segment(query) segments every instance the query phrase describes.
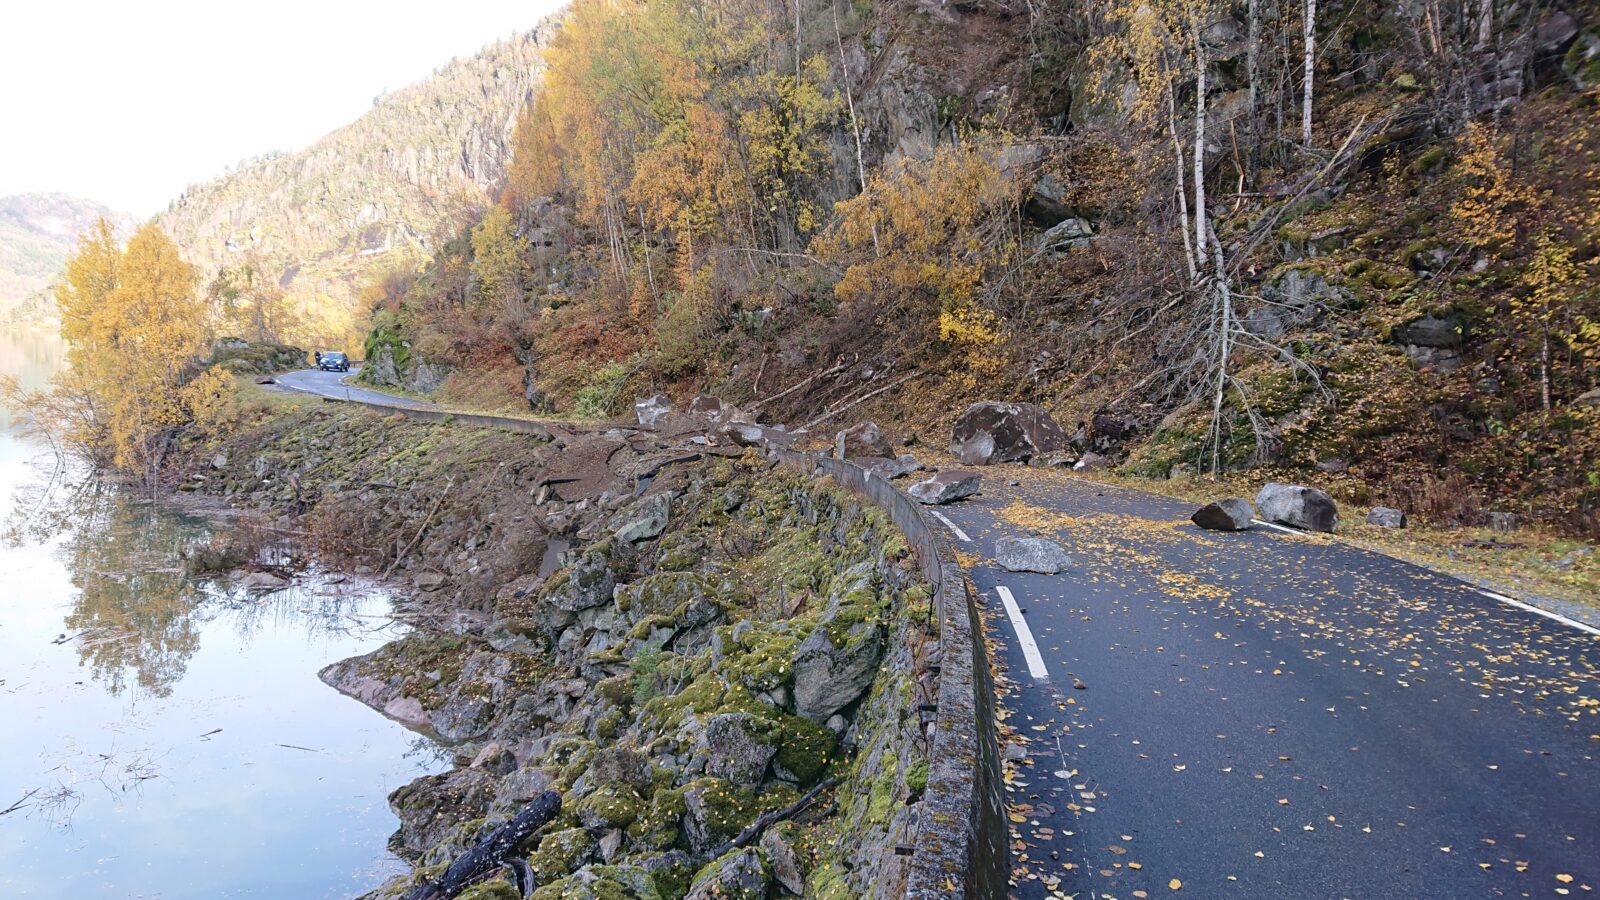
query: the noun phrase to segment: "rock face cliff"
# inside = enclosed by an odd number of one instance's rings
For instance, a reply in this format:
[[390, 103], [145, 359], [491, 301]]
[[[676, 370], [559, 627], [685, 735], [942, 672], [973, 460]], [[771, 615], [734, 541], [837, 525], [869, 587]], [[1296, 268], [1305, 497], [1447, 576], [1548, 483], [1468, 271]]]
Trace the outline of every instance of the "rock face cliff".
[[58, 193], [27, 193], [0, 198], [0, 319], [38, 319], [53, 316], [53, 306], [35, 296], [46, 288], [62, 268], [80, 236], [102, 216], [110, 221], [119, 236], [126, 237], [136, 223], [131, 215], [117, 212], [99, 203]]
[[536, 89], [543, 71], [542, 50], [551, 29], [539, 28], [489, 46], [473, 57], [451, 61], [422, 82], [378, 98], [372, 111], [300, 152], [268, 156], [214, 181], [189, 188], [157, 220], [207, 274], [226, 266], [253, 265], [301, 302], [322, 296], [348, 305], [363, 275], [386, 262], [429, 251], [438, 235], [449, 235], [488, 201], [504, 174], [517, 115]]

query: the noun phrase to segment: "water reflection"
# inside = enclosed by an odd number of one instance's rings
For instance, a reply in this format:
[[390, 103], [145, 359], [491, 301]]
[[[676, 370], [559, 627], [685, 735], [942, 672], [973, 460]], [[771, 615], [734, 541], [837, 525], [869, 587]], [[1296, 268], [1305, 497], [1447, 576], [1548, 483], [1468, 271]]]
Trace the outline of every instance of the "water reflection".
[[[396, 823], [384, 800], [390, 789], [448, 764], [436, 745], [324, 686], [314, 673], [331, 661], [374, 649], [396, 634], [383, 591], [312, 570], [299, 572], [292, 587], [265, 596], [245, 593], [230, 578], [186, 579], [182, 553], [241, 528], [240, 521], [204, 519], [122, 494], [0, 430], [0, 722], [0, 897], [347, 897], [376, 886], [401, 866], [384, 848]], [[0, 361], [37, 358], [9, 352], [0, 338]]]

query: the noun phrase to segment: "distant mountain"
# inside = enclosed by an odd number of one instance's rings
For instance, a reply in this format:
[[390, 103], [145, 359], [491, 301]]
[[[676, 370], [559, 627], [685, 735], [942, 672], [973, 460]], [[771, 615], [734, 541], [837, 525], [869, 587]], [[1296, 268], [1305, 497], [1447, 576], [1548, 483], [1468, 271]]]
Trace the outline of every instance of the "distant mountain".
[[490, 45], [473, 57], [451, 61], [426, 80], [376, 99], [373, 110], [302, 151], [264, 157], [214, 181], [191, 187], [156, 219], [204, 272], [250, 263], [307, 307], [332, 305], [348, 308], [362, 278], [378, 264], [419, 257], [484, 206], [504, 174], [516, 119], [542, 77], [544, 37], [539, 29]]
[[138, 223], [134, 216], [114, 211], [100, 203], [57, 193], [27, 193], [0, 198], [0, 320], [41, 320], [54, 318], [53, 306], [42, 295], [76, 246], [78, 237], [102, 216], [111, 221], [121, 237], [126, 237]]

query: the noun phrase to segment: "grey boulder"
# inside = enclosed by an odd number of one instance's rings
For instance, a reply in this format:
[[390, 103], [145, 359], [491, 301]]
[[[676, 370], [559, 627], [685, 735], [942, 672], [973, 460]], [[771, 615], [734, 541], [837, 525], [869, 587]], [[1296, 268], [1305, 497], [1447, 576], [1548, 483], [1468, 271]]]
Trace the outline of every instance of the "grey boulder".
[[835, 601], [797, 649], [793, 670], [795, 713], [816, 723], [822, 723], [860, 697], [873, 682], [882, 656], [884, 635], [881, 626], [870, 620], [856, 623], [839, 636], [839, 643], [835, 642], [833, 625], [840, 615], [840, 605]]
[[1192, 515], [1191, 522], [1204, 529], [1222, 531], [1240, 531], [1248, 529], [1254, 516], [1254, 510], [1249, 501], [1241, 498], [1229, 498], [1207, 504]]
[[835, 440], [835, 454], [837, 458], [844, 459], [855, 457], [893, 457], [893, 448], [891, 442], [876, 423], [871, 421], [864, 421], [837, 433]]
[[617, 538], [635, 543], [657, 537], [664, 531], [667, 525], [672, 497], [667, 492], [646, 498], [631, 505], [623, 514], [619, 515], [615, 533]]
[[1067, 435], [1046, 411], [1032, 403], [1006, 403], [984, 401], [970, 405], [957, 420], [952, 430], [949, 451], [966, 465], [985, 465], [1026, 459], [1041, 454], [1060, 451], [1068, 445]]
[[772, 879], [762, 853], [757, 848], [746, 848], [723, 857], [700, 871], [684, 900], [764, 900], [770, 892]]
[[634, 405], [635, 414], [638, 422], [641, 426], [648, 427], [654, 426], [671, 411], [671, 400], [666, 394], [657, 394], [650, 397], [637, 400]]
[[1072, 559], [1060, 545], [1044, 538], [1028, 537], [1024, 538], [1004, 537], [995, 542], [996, 560], [1002, 568], [1014, 572], [1031, 572], [1043, 574], [1055, 574], [1072, 565]]
[[1319, 489], [1298, 485], [1267, 483], [1258, 494], [1255, 502], [1262, 518], [1267, 521], [1317, 532], [1333, 532], [1339, 521], [1336, 504], [1327, 493]]
[[1371, 509], [1366, 517], [1367, 524], [1385, 528], [1396, 529], [1405, 528], [1407, 524], [1406, 514], [1401, 510], [1393, 508], [1379, 506]]
[[706, 768], [707, 773], [741, 786], [755, 786], [760, 784], [777, 749], [760, 740], [754, 716], [748, 713], [725, 713], [711, 716], [705, 723], [705, 739], [711, 755]]
[[926, 505], [941, 505], [967, 498], [977, 493], [980, 483], [981, 477], [978, 473], [961, 470], [947, 470], [911, 486], [908, 492], [912, 498]]

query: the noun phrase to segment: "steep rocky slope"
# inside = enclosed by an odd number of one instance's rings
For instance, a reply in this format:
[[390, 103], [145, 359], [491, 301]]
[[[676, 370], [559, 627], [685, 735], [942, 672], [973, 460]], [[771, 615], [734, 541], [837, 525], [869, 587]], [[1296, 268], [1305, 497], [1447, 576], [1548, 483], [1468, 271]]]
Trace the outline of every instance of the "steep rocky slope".
[[[911, 862], [893, 851], [916, 835], [930, 767], [921, 705], [937, 697], [936, 640], [929, 627], [930, 590], [901, 535], [880, 510], [829, 484], [793, 474], [737, 447], [709, 447], [632, 429], [594, 430], [556, 426], [534, 435], [454, 424], [431, 424], [315, 402], [268, 416], [183, 456], [188, 485], [273, 514], [310, 533], [326, 557], [405, 573], [418, 591], [406, 610], [416, 629], [379, 650], [325, 668], [324, 681], [447, 745], [458, 767], [402, 786], [388, 798], [402, 824], [390, 847], [419, 868], [373, 895], [393, 898], [440, 875], [446, 864], [545, 789], [562, 794], [562, 813], [521, 852], [541, 898], [893, 897], [903, 885]], [[762, 814], [791, 808], [810, 791], [819, 801], [735, 846], [735, 838]], [[506, 879], [494, 878], [461, 896], [519, 897]]]
[[108, 219], [121, 237], [126, 237], [136, 223], [133, 217], [92, 201], [56, 193], [27, 193], [0, 198], [0, 320], [43, 320], [51, 317], [53, 308], [36, 297], [60, 271], [76, 244], [77, 238], [101, 217]]
[[380, 97], [371, 111], [302, 151], [266, 157], [214, 181], [189, 188], [157, 220], [208, 275], [221, 267], [251, 264], [301, 302], [349, 308], [361, 278], [380, 264], [425, 253], [484, 205], [504, 175], [511, 133], [519, 112], [537, 87], [543, 66], [540, 28], [493, 44], [475, 56], [454, 60], [420, 83]]

